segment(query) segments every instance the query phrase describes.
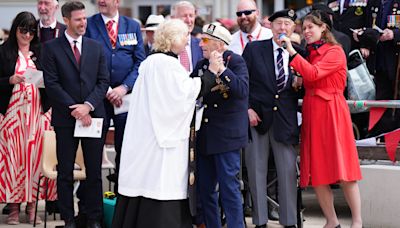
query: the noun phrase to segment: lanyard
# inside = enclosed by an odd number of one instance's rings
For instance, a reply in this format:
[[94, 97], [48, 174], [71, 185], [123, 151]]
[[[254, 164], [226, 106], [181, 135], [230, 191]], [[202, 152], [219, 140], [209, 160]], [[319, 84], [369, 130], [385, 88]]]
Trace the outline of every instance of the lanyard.
[[[243, 51], [245, 46], [244, 41], [242, 36], [242, 32], [240, 32], [240, 40], [242, 49]], [[258, 34], [255, 40], [258, 40], [261, 34], [262, 28], [261, 26], [258, 33]]]

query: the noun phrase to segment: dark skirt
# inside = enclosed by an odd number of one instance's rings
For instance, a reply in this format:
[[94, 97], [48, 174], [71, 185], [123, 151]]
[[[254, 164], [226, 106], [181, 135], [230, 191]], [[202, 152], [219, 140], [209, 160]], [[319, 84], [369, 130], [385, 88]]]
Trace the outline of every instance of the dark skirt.
[[163, 201], [151, 199], [143, 197], [127, 197], [119, 194], [117, 201], [113, 221], [112, 228], [192, 228], [191, 218], [188, 201], [187, 199], [183, 200], [169, 200]]

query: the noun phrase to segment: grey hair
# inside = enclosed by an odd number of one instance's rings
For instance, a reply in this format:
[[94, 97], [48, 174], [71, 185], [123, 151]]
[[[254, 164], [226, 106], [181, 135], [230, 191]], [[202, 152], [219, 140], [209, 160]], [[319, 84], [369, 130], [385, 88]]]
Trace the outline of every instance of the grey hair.
[[176, 17], [177, 16], [177, 12], [180, 7], [188, 7], [194, 9], [192, 10], [196, 10], [196, 8], [194, 4], [188, 1], [180, 1], [176, 2], [176, 3], [172, 5], [171, 10], [171, 15], [172, 17]]
[[182, 40], [181, 39], [187, 36], [188, 36], [188, 27], [182, 20], [178, 19], [170, 19], [160, 24], [155, 32], [154, 36], [154, 40], [153, 47], [155, 51], [164, 52], [168, 52], [172, 50], [172, 47], [174, 43], [178, 43]]

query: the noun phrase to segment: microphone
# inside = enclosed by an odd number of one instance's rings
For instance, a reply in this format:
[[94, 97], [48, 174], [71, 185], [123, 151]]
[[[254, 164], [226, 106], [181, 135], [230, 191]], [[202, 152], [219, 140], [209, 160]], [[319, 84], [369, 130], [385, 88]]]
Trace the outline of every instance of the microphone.
[[[281, 35], [280, 33], [278, 37], [279, 39], [280, 40], [285, 37], [286, 37], [286, 34], [285, 33], [281, 33]], [[282, 48], [286, 49], [287, 47], [286, 43], [283, 41], [281, 41], [282, 47]]]

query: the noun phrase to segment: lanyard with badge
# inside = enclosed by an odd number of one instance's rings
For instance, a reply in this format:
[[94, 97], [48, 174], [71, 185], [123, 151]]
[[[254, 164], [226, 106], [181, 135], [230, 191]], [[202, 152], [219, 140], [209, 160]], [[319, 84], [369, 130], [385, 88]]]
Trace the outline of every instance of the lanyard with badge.
[[[240, 39], [242, 50], [244, 50], [245, 46], [242, 34], [242, 32], [240, 32]], [[262, 28], [260, 27], [258, 34], [259, 35], [257, 35], [255, 40], [258, 40], [261, 34]]]

